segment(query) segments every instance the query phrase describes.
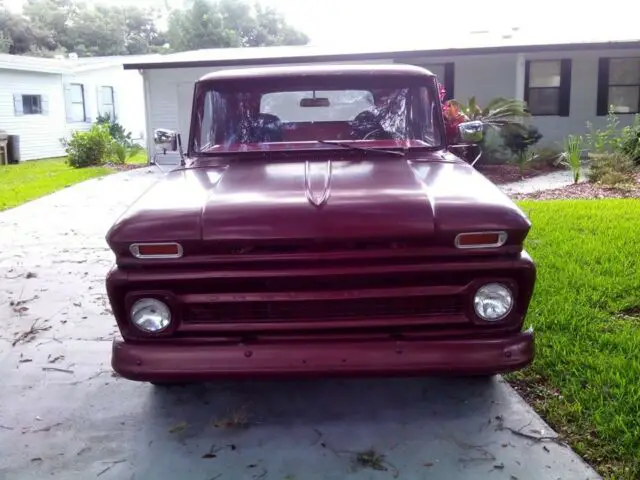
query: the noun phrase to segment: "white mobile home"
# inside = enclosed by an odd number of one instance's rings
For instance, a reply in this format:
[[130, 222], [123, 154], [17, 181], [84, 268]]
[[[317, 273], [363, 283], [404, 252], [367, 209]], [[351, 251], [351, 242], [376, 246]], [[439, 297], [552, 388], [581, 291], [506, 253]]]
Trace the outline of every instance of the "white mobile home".
[[21, 161], [63, 156], [64, 150], [61, 139], [69, 136], [74, 130], [88, 130], [99, 115], [108, 113], [124, 126], [134, 138], [143, 139], [146, 131], [144, 111], [144, 96], [142, 79], [138, 71], [125, 71], [122, 67], [123, 57], [47, 59], [2, 54], [0, 58], [0, 131], [19, 136]]
[[391, 49], [350, 52], [310, 46], [204, 50], [165, 55], [144, 61], [127, 62], [123, 68], [141, 70], [144, 80], [148, 149], [153, 155], [152, 131], [157, 128], [177, 129], [183, 136], [188, 135], [194, 81], [213, 70], [269, 65], [325, 63], [409, 63], [426, 67], [438, 76], [446, 88], [449, 96], [464, 101], [473, 96], [482, 104], [496, 97], [512, 97], [527, 101], [535, 123], [543, 135], [542, 144], [560, 142], [566, 135], [586, 133], [586, 121], [598, 126], [604, 124], [608, 105], [614, 104], [623, 124], [631, 122], [634, 114], [640, 110], [640, 39], [591, 40], [562, 39], [537, 43], [527, 42], [521, 31], [488, 38], [471, 37], [452, 46], [434, 43], [432, 48]]

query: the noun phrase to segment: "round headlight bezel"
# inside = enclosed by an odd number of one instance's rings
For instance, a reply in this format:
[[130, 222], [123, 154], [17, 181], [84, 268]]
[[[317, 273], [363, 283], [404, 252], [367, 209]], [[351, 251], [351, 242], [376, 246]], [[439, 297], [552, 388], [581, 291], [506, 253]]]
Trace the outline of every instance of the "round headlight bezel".
[[[501, 322], [508, 318], [511, 314], [513, 312], [516, 301], [516, 292], [514, 287], [509, 282], [495, 281], [491, 281], [489, 282], [483, 283], [476, 288], [472, 300], [472, 309], [477, 319], [486, 324], [493, 324]], [[484, 316], [479, 309], [477, 305], [478, 296], [482, 291], [492, 287], [506, 290], [509, 296], [509, 302], [508, 307], [504, 313], [499, 316], [493, 318]]]
[[[163, 334], [173, 326], [173, 316], [171, 306], [166, 302], [158, 298], [152, 297], [140, 297], [133, 302], [129, 310], [129, 319], [131, 324], [140, 332], [147, 335]], [[158, 329], [155, 330], [143, 327], [143, 323], [135, 320], [136, 315], [142, 309], [151, 307], [154, 306], [165, 314], [166, 314], [166, 320], [162, 321], [163, 325]]]

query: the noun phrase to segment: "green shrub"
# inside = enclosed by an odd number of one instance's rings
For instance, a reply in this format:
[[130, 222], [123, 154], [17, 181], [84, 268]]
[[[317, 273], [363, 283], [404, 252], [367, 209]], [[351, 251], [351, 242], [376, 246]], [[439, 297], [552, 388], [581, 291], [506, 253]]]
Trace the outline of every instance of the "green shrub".
[[134, 145], [131, 132], [127, 132], [123, 126], [115, 120], [111, 119], [109, 114], [105, 114], [97, 117], [96, 123], [100, 125], [106, 125], [112, 138], [119, 144], [129, 148], [130, 148]]
[[516, 127], [509, 125], [505, 125], [501, 131], [501, 135], [505, 146], [516, 156], [520, 156], [528, 151], [528, 149], [538, 142], [542, 137], [537, 127], [533, 125], [526, 125], [523, 127]]
[[588, 174], [588, 178], [590, 182], [613, 186], [632, 182], [635, 171], [635, 166], [633, 160], [624, 154], [616, 151], [615, 153], [597, 156], [591, 160], [590, 168]]
[[504, 141], [499, 132], [492, 128], [487, 128], [485, 131], [483, 140], [480, 145], [482, 152], [481, 163], [489, 165], [505, 164], [511, 161], [513, 157], [512, 152], [504, 145]]
[[112, 161], [117, 164], [123, 165], [129, 156], [129, 152], [126, 146], [119, 143], [114, 142], [113, 151], [113, 156]]
[[633, 123], [629, 126], [623, 128], [619, 148], [621, 152], [633, 160], [635, 164], [640, 165], [640, 115], [635, 115]]
[[586, 136], [586, 141], [587, 145], [592, 152], [597, 153], [613, 152], [620, 146], [620, 136], [621, 132], [618, 128], [619, 124], [619, 120], [614, 111], [613, 106], [610, 106], [608, 116], [607, 114], [606, 127], [603, 129], [595, 129], [590, 121], [586, 123], [589, 132]]
[[94, 124], [88, 132], [77, 131], [73, 133], [70, 140], [64, 140], [69, 164], [76, 168], [101, 165], [109, 161], [113, 153], [113, 140], [106, 125]]

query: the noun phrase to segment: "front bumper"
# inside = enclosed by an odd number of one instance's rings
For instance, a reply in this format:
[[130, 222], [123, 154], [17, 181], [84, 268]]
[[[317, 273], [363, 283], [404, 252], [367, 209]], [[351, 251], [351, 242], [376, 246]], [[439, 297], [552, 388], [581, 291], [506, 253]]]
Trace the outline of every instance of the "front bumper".
[[410, 340], [332, 341], [312, 339], [306, 342], [263, 341], [255, 344], [239, 345], [215, 345], [205, 341], [136, 343], [125, 342], [121, 339], [114, 340], [112, 354], [112, 366], [117, 373], [130, 380], [160, 382], [177, 382], [204, 381], [225, 378], [260, 377], [374, 376], [413, 376], [433, 374], [466, 375], [486, 375], [513, 371], [524, 367], [532, 361], [534, 353], [534, 333], [530, 330], [499, 338], [476, 338], [433, 340]]

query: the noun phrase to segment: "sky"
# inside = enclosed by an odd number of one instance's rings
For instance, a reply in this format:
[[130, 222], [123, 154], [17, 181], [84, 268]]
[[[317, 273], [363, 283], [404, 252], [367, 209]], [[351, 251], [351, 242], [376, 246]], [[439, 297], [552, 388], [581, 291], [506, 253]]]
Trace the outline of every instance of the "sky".
[[[282, 12], [290, 23], [309, 35], [313, 44], [332, 46], [363, 46], [370, 42], [402, 44], [417, 42], [427, 45], [434, 36], [456, 36], [474, 31], [488, 30], [499, 33], [517, 27], [533, 42], [538, 38], [571, 36], [572, 38], [596, 35], [600, 38], [640, 37], [640, 33], [635, 16], [628, 13], [635, 10], [634, 0], [606, 0], [607, 9], [598, 6], [590, 8], [584, 3], [565, 0], [541, 0], [518, 2], [511, 0], [455, 0], [441, 1], [417, 0], [389, 0], [382, 2], [371, 0], [257, 0], [262, 4], [272, 6]], [[162, 5], [165, 0], [92, 0], [101, 3], [129, 4], [142, 6]], [[23, 0], [4, 0], [5, 5], [13, 9], [19, 8]], [[168, 0], [172, 6], [180, 6], [184, 0]], [[450, 5], [456, 10], [445, 8]]]

